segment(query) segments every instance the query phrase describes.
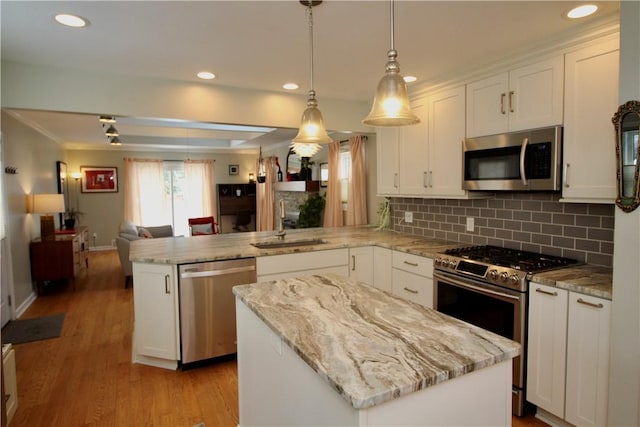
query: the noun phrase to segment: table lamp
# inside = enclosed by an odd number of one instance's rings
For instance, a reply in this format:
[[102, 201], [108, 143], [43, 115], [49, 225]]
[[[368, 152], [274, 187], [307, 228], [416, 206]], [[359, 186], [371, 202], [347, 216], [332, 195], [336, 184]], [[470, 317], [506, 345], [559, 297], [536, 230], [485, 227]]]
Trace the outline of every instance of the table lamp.
[[55, 241], [55, 228], [53, 214], [56, 213], [60, 213], [65, 211], [64, 194], [35, 194], [33, 197], [33, 213], [41, 214], [40, 218], [41, 238], [42, 241]]

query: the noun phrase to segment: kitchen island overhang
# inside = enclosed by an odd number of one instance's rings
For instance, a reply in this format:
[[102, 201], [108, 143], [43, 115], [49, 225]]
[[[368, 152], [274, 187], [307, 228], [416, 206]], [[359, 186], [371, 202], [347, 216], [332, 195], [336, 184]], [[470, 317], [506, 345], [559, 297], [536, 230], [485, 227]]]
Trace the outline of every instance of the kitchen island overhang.
[[472, 425], [485, 424], [506, 425], [511, 422], [511, 359], [519, 354], [520, 346], [513, 341], [341, 276], [331, 275], [316, 275], [234, 287], [237, 303], [238, 353], [240, 425], [373, 425], [417, 423], [421, 425]]

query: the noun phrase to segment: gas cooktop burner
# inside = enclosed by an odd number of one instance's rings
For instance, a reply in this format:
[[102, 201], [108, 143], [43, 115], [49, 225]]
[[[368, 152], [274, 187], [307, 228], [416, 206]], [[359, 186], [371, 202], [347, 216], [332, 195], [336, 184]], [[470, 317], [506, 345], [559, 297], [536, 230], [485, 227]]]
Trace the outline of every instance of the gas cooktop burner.
[[533, 273], [566, 266], [577, 263], [574, 259], [559, 257], [519, 250], [486, 245], [451, 249], [444, 251], [445, 254], [482, 263], [519, 270], [529, 273]]

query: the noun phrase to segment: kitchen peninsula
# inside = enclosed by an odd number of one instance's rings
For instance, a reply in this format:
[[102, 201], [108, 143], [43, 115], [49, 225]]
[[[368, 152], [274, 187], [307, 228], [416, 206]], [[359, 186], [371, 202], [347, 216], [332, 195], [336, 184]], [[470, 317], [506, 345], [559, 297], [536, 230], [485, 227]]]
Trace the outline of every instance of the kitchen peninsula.
[[240, 425], [339, 425], [343, 426], [404, 425], [509, 425], [511, 420], [511, 359], [520, 353], [519, 344], [497, 335], [344, 277], [335, 275], [313, 275], [235, 287], [238, 327], [238, 362]]

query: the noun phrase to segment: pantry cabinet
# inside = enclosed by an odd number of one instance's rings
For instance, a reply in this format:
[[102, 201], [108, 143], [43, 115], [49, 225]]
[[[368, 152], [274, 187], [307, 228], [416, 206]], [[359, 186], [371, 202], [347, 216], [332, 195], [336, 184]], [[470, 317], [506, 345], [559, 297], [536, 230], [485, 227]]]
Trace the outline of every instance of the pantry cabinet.
[[[180, 358], [179, 341], [177, 278], [176, 267], [172, 265], [139, 263], [133, 263], [133, 275], [135, 279], [134, 305], [136, 314], [134, 328], [134, 356], [141, 357], [147, 356], [158, 361], [157, 366], [165, 367], [165, 362], [175, 365]], [[147, 360], [145, 363], [155, 365], [152, 361]]]
[[605, 426], [607, 419], [610, 322], [610, 301], [535, 283], [530, 285], [527, 384], [527, 400], [535, 404], [541, 409], [572, 424], [582, 426]]
[[596, 44], [566, 54], [566, 70], [563, 151], [563, 178], [562, 201], [570, 202], [613, 203], [616, 197], [615, 140], [615, 134], [611, 119], [618, 107], [619, 41], [617, 36]]
[[562, 55], [467, 84], [466, 133], [467, 137], [475, 137], [563, 124], [563, 93], [564, 63]]

